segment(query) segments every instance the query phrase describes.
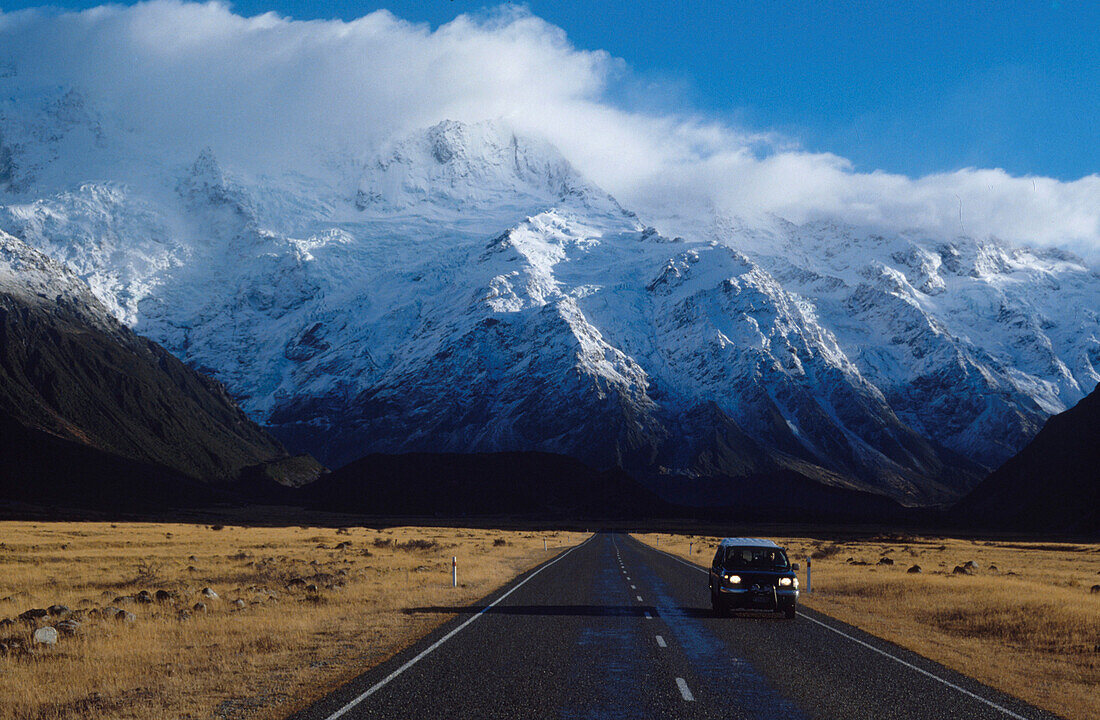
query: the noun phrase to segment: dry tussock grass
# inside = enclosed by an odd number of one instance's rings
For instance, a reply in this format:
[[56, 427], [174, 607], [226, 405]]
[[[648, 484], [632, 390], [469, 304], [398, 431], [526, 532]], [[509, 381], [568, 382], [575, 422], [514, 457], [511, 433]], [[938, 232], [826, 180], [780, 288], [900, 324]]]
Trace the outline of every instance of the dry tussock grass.
[[[61, 618], [44, 618], [31, 625], [18, 620], [0, 629], [0, 642], [18, 642], [28, 649], [0, 653], [0, 717], [18, 720], [69, 718], [280, 718], [386, 658], [447, 619], [446, 615], [403, 612], [412, 607], [465, 605], [489, 593], [518, 574], [585, 538], [581, 533], [540, 533], [454, 528], [278, 528], [136, 523], [132, 524], [2, 522], [0, 530], [0, 618], [15, 619], [23, 610], [66, 604], [82, 622], [76, 634], [48, 647], [30, 644], [32, 630]], [[115, 599], [161, 588], [176, 594], [173, 600], [145, 604]], [[136, 614], [132, 624], [93, 614], [109, 604]], [[459, 588], [451, 589], [451, 556], [459, 556]], [[213, 601], [200, 595], [203, 587], [210, 587], [221, 597]], [[205, 613], [191, 609], [197, 601], [208, 604]]]
[[[806, 558], [813, 556], [813, 594], [800, 596], [804, 604], [934, 660], [1017, 697], [1068, 718], [1083, 720], [1100, 717], [1100, 595], [1090, 589], [1100, 582], [1100, 545], [979, 541], [947, 538], [895, 535], [847, 540], [828, 540], [795, 536], [779, 537], [759, 534], [786, 546], [793, 561], [801, 562], [804, 581]], [[706, 567], [720, 538], [660, 534], [659, 548], [687, 558], [688, 542], [696, 543], [690, 560]], [[639, 539], [653, 546], [659, 534], [638, 534]], [[967, 574], [953, 572], [970, 561], [977, 567]], [[921, 573], [907, 572], [915, 564], [921, 566]], [[878, 564], [885, 556], [894, 564]]]

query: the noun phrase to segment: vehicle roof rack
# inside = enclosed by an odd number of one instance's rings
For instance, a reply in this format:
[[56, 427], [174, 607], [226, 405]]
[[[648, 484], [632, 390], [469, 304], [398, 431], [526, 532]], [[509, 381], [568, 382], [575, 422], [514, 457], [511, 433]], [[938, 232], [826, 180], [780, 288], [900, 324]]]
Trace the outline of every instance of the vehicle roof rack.
[[730, 537], [722, 540], [719, 547], [738, 546], [766, 547], [769, 548], [777, 548], [781, 547], [771, 540], [758, 538]]

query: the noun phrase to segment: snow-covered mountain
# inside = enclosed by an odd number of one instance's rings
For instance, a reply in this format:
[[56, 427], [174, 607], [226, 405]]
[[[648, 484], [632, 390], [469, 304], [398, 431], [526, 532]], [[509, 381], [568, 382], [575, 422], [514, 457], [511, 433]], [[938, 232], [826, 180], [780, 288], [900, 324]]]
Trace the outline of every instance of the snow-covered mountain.
[[[119, 323], [70, 269], [4, 232], [0, 232], [0, 426], [1, 484], [16, 497], [43, 499], [64, 505], [75, 500], [58, 488], [73, 488], [75, 478], [84, 477], [92, 484], [76, 493], [85, 498], [103, 492], [102, 503], [126, 484], [111, 476], [118, 471], [155, 486], [167, 477], [214, 481], [232, 480], [244, 467], [290, 462], [281, 444], [248, 419], [219, 384], [193, 371], [159, 346]], [[37, 459], [67, 477], [56, 478], [20, 465]], [[307, 473], [312, 480], [320, 470]], [[118, 501], [129, 506], [129, 497]]]
[[119, 319], [227, 385], [250, 415], [290, 445], [336, 466], [371, 452], [541, 450], [570, 454], [599, 466], [621, 465], [642, 475], [760, 477], [783, 470], [831, 484], [873, 490], [913, 503], [952, 498], [1030, 439], [1048, 416], [1076, 402], [1100, 379], [1100, 277], [1068, 253], [1012, 248], [993, 239], [888, 235], [828, 224], [793, 225], [778, 218], [751, 226], [712, 214], [661, 232], [581, 176], [554, 148], [497, 123], [440, 123], [359, 158], [332, 153], [307, 172], [259, 175], [221, 166], [214, 152], [196, 147], [186, 161], [141, 145], [140, 134], [106, 124], [73, 92], [29, 110], [9, 104], [0, 120], [0, 227], [72, 269]]
[[715, 222], [713, 237], [740, 248], [769, 271], [788, 289], [812, 301], [862, 375], [878, 387], [901, 418], [919, 432], [988, 467], [996, 467], [1033, 437], [1049, 416], [1073, 406], [1100, 382], [1100, 307], [1097, 303], [1098, 274], [1077, 257], [1059, 250], [1012, 247], [994, 238], [935, 238], [916, 231], [889, 236], [826, 223], [797, 226], [778, 220], [768, 227], [744, 228], [731, 220]]

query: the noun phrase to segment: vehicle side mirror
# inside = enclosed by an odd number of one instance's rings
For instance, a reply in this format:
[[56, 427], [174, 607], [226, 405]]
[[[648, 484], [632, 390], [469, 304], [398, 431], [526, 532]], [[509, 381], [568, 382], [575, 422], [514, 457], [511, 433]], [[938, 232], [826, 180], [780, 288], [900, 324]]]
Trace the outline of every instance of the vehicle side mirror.
[[797, 563], [793, 563], [791, 567], [794, 572], [799, 572], [800, 570], [800, 564], [796, 562]]

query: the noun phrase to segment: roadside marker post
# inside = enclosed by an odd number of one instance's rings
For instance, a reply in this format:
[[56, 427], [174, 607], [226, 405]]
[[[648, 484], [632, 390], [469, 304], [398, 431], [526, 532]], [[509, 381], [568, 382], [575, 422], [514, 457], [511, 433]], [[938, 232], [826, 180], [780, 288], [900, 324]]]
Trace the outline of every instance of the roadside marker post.
[[807, 594], [812, 593], [811, 568], [812, 558], [808, 556], [806, 559], [807, 574], [806, 581], [806, 590]]
[[689, 543], [689, 557], [692, 553], [693, 549], [693, 543]]
[[452, 587], [457, 588], [457, 557], [453, 555], [452, 562]]
[[547, 549], [547, 542], [545, 538], [544, 539], [544, 551], [548, 550]]

